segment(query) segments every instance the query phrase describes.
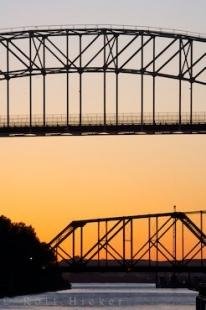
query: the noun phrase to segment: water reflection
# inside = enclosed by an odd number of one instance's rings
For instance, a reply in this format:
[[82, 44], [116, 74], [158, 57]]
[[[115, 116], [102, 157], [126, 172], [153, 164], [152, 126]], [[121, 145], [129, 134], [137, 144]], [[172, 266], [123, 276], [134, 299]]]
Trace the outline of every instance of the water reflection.
[[105, 284], [107, 283], [101, 284], [92, 283], [88, 284], [73, 284], [71, 290], [68, 290], [56, 292], [51, 292], [35, 295], [22, 296], [11, 298], [5, 298], [0, 300], [0, 310], [13, 309], [23, 309], [34, 310], [32, 309], [44, 310], [48, 309], [57, 310], [68, 308], [75, 309], [98, 309], [103, 308], [112, 310], [121, 308], [126, 310], [129, 309], [150, 310], [158, 307], [158, 310], [166, 309], [167, 310], [195, 310], [195, 300], [197, 293], [186, 289], [156, 289], [154, 285], [130, 284]]

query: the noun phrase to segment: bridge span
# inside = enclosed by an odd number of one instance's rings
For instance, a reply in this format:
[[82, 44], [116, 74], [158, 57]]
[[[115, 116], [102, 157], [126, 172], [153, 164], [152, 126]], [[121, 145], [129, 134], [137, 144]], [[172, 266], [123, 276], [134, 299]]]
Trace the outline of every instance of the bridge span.
[[68, 271], [137, 271], [141, 272], [154, 271], [175, 271], [184, 272], [188, 271], [197, 272], [202, 272], [206, 271], [206, 232], [205, 221], [206, 211], [196, 211], [194, 212], [180, 212], [149, 214], [121, 217], [103, 218], [73, 221], [61, 231], [50, 241], [49, 246], [55, 251], [57, 259], [64, 268]]
[[76, 135], [99, 134], [148, 134], [195, 133], [206, 133], [206, 36], [193, 33], [141, 27], [109, 25], [78, 25], [74, 26], [32, 27], [0, 30], [0, 136], [43, 135]]
[[42, 136], [89, 135], [118, 135], [151, 134], [206, 134], [206, 113], [193, 113], [193, 120], [192, 125], [189, 120], [190, 115], [186, 113], [182, 115], [182, 120], [180, 125], [178, 121], [178, 115], [174, 113], [158, 113], [156, 117], [155, 124], [152, 119], [152, 114], [147, 113], [144, 117], [144, 124], [141, 123], [141, 116], [136, 114], [119, 114], [118, 121], [118, 125], [116, 122], [116, 116], [111, 114], [107, 115], [107, 122], [105, 126], [103, 118], [101, 115], [97, 114], [86, 115], [82, 117], [82, 123], [80, 127], [79, 123], [79, 119], [78, 115], [73, 115], [69, 117], [69, 123], [67, 126], [67, 121], [65, 115], [51, 115], [46, 117], [46, 125], [43, 126], [41, 117], [37, 116], [33, 117], [33, 123], [31, 127], [29, 124], [29, 118], [25, 116], [15, 116], [10, 118], [10, 124], [9, 128], [5, 118], [0, 118], [0, 136]]

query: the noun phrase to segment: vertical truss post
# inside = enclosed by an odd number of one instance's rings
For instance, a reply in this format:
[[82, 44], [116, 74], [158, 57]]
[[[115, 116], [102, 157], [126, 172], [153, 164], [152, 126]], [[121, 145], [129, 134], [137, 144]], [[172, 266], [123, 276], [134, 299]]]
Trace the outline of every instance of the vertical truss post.
[[153, 38], [153, 125], [155, 124], [156, 118], [156, 106], [155, 108], [156, 101], [155, 103], [156, 99], [156, 86], [155, 71], [156, 68], [155, 63], [156, 47], [155, 35]]
[[173, 251], [174, 263], [176, 266], [177, 256], [177, 224], [176, 217], [174, 218], [173, 227]]
[[104, 53], [103, 58], [104, 56], [103, 63], [103, 72], [104, 70], [103, 75], [103, 110], [104, 126], [106, 126], [106, 121], [107, 123], [106, 116], [106, 33], [104, 33]]
[[29, 58], [30, 62], [29, 73], [29, 126], [32, 127], [32, 35], [30, 31], [29, 36]]
[[74, 260], [76, 252], [75, 245], [75, 228], [72, 233], [72, 256], [73, 260]]
[[118, 34], [116, 37], [116, 125], [118, 125], [119, 121], [119, 94], [119, 76], [118, 61]]
[[66, 72], [66, 124], [68, 127], [69, 123], [69, 32], [67, 29], [66, 34], [66, 69], [67, 67]]
[[144, 60], [144, 37], [142, 32], [141, 37], [141, 125], [143, 125], [144, 121], [144, 76], [143, 72]]
[[183, 260], [185, 255], [184, 242], [184, 225], [182, 222], [182, 263], [183, 265]]
[[83, 253], [83, 228], [81, 225], [80, 230], [80, 257], [82, 261]]
[[149, 240], [148, 244], [149, 250], [148, 248], [149, 252], [149, 266], [151, 266], [151, 219], [149, 216], [148, 221], [148, 240]]
[[130, 257], [132, 263], [133, 255], [133, 219], [131, 219], [130, 222]]
[[9, 60], [9, 40], [7, 40], [7, 125], [9, 128], [10, 124], [10, 83], [9, 68], [10, 61]]
[[45, 37], [43, 37], [43, 126], [46, 126], [46, 66], [45, 61], [46, 63], [45, 47]]
[[155, 239], [156, 247], [156, 277], [155, 275], [156, 279], [156, 283], [158, 283], [158, 271], [159, 261], [158, 263], [159, 257], [158, 249], [159, 241], [159, 233], [158, 235], [159, 226], [158, 217], [156, 217], [156, 241]]
[[203, 256], [203, 239], [202, 241], [203, 237], [203, 213], [204, 212], [200, 211], [200, 229], [202, 234], [201, 237], [201, 266], [203, 266], [203, 261], [204, 263]]
[[98, 229], [97, 235], [98, 233], [97, 239], [98, 237], [98, 254], [97, 252], [98, 258], [98, 267], [100, 264], [100, 250], [99, 252], [100, 248], [100, 223], [99, 220], [97, 224], [98, 226], [97, 231]]
[[79, 56], [80, 54], [79, 59], [79, 124], [81, 127], [82, 123], [82, 36], [80, 33], [79, 38]]
[[158, 234], [159, 224], [158, 217], [156, 217], [156, 242], [155, 240], [156, 244], [156, 266], [160, 265], [158, 264], [159, 256], [158, 248], [159, 238]]
[[106, 238], [105, 243], [105, 250], [106, 254], [105, 252], [106, 256], [106, 265], [108, 265], [108, 222], [106, 219], [105, 224], [105, 238], [106, 236], [105, 240]]
[[122, 248], [123, 256], [122, 254], [123, 260], [123, 265], [125, 265], [126, 255], [126, 236], [125, 223], [125, 219], [123, 219], [123, 232], [122, 230], [123, 236], [122, 234], [123, 240]]
[[194, 123], [193, 122], [193, 42], [191, 39], [190, 48], [190, 67], [191, 65], [190, 74], [190, 124]]
[[181, 52], [182, 44], [182, 40], [180, 37], [179, 42], [179, 124], [181, 127], [182, 117], [182, 50]]

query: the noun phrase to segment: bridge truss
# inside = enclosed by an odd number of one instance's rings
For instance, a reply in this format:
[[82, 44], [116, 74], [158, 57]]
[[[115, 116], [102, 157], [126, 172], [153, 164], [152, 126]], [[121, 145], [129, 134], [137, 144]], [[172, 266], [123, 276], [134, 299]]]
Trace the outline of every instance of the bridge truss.
[[[0, 136], [32, 134], [36, 135], [59, 134], [127, 134], [150, 133], [206, 133], [206, 121], [205, 96], [202, 92], [206, 84], [206, 37], [192, 34], [167, 31], [140, 29], [133, 27], [79, 26], [77, 27], [30, 28], [22, 30], [0, 31], [0, 75], [2, 98], [0, 122]], [[170, 99], [173, 93], [173, 88], [168, 88], [164, 95], [163, 111], [158, 108], [159, 99], [158, 80], [167, 79], [176, 83], [177, 101], [172, 103]], [[92, 73], [100, 83], [98, 97], [102, 99], [97, 110], [97, 102], [87, 109], [90, 99], [86, 97], [86, 93], [95, 92], [97, 87], [96, 81], [88, 87], [87, 81]], [[121, 83], [122, 76], [129, 76], [138, 77], [134, 85], [137, 96], [131, 109], [130, 86], [127, 82]], [[63, 77], [59, 86], [54, 83], [48, 87], [48, 81], [53, 74]], [[196, 102], [196, 91], [199, 95], [200, 90], [195, 91], [195, 86], [201, 87], [201, 103]], [[49, 90], [54, 90], [52, 97], [48, 101], [48, 94]], [[23, 86], [14, 83], [19, 80], [25, 81]], [[21, 103], [23, 94], [25, 95], [25, 103]], [[60, 110], [60, 101], [64, 102]], [[165, 84], [160, 87], [164, 90]], [[151, 106], [148, 109], [148, 100]], [[172, 111], [167, 111], [169, 106]], [[56, 112], [51, 114], [51, 110]]]
[[155, 271], [159, 270], [166, 271], [170, 270], [181, 271], [205, 271], [206, 257], [205, 245], [206, 247], [205, 220], [206, 211], [198, 211], [185, 213], [179, 212], [138, 215], [134, 216], [94, 219], [77, 221], [73, 221], [51, 240], [49, 244], [56, 254], [57, 260], [62, 262], [67, 270], [74, 271]]

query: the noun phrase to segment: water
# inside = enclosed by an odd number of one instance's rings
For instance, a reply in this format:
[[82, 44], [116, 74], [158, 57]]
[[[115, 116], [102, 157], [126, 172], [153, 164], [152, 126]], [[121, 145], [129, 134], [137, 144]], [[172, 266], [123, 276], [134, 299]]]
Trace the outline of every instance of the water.
[[117, 309], [123, 309], [127, 310], [131, 309], [144, 310], [152, 310], [156, 309], [161, 310], [195, 310], [195, 300], [197, 293], [186, 289], [156, 289], [154, 285], [150, 284], [130, 284], [126, 283], [118, 284], [105, 284], [90, 283], [86, 284], [73, 284], [72, 289], [68, 290], [32, 295], [0, 299], [0, 309], [5, 310], [9, 309], [42, 310], [53, 309], [51, 310], [80, 309], [106, 309], [114, 310]]

